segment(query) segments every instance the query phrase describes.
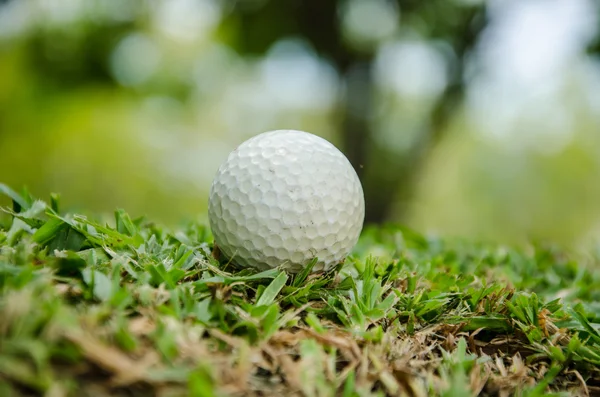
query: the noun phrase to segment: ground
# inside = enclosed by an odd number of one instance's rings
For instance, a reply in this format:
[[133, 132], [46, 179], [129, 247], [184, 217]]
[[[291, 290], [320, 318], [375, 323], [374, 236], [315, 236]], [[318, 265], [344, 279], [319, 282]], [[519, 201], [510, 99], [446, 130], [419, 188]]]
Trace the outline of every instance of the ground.
[[60, 213], [58, 196], [52, 196], [48, 204], [0, 185], [0, 191], [14, 200], [0, 226], [0, 395], [5, 396], [222, 396], [351, 396], [392, 395], [420, 396], [517, 395], [600, 395], [600, 261], [594, 253], [568, 251], [538, 244], [518, 248], [426, 237], [399, 226], [367, 227], [351, 257], [334, 270], [324, 274], [301, 273], [292, 276], [277, 269], [258, 273], [214, 258], [212, 238], [207, 226], [191, 223], [171, 232], [145, 219], [131, 219], [123, 210], [116, 210], [114, 221], [104, 224], [80, 215]]

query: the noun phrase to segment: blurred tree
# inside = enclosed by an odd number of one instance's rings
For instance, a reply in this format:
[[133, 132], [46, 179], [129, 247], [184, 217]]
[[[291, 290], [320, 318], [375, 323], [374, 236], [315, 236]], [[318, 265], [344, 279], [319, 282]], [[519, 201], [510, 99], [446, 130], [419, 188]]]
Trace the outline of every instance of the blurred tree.
[[396, 153], [387, 148], [379, 146], [372, 137], [373, 131], [373, 63], [378, 43], [368, 46], [353, 46], [344, 36], [340, 21], [340, 9], [347, 1], [295, 0], [279, 1], [273, 0], [229, 1], [230, 11], [222, 24], [229, 29], [223, 34], [231, 46], [243, 54], [262, 54], [279, 39], [288, 36], [300, 36], [309, 41], [319, 55], [333, 63], [344, 81], [345, 93], [341, 108], [341, 130], [343, 149], [361, 177], [368, 170], [369, 178], [363, 178], [367, 207], [366, 222], [379, 223], [386, 219], [393, 204], [400, 206], [399, 213], [402, 218], [419, 177], [419, 172], [432, 148], [440, 141], [450, 118], [462, 100], [465, 86], [464, 77], [465, 63], [469, 54], [485, 24], [485, 3], [476, 1], [420, 0], [397, 0], [394, 5], [399, 8], [404, 30], [416, 32], [426, 39], [446, 41], [454, 53], [446, 60], [449, 73], [449, 82], [431, 108], [429, 120], [410, 149], [404, 153]]
[[[484, 0], [159, 0], [92, 0], [85, 2], [0, 0], [0, 179], [17, 187], [26, 183], [38, 195], [60, 190], [66, 199], [95, 211], [110, 210], [117, 205], [172, 219], [198, 212], [219, 159], [227, 154], [230, 145], [217, 141], [227, 135], [235, 141], [249, 129], [289, 124], [328, 135], [336, 127], [338, 140], [361, 176], [367, 198], [367, 222], [380, 222], [391, 218], [419, 228], [481, 237], [488, 230], [491, 237], [578, 237], [597, 222], [599, 190], [594, 189], [598, 163], [596, 80], [600, 37], [596, 17], [582, 18], [599, 10], [594, 0], [532, 6], [531, 2], [488, 2]], [[527, 70], [539, 78], [546, 62], [539, 59], [536, 51], [559, 53], [561, 42], [546, 32], [525, 34], [515, 20], [521, 7], [525, 26], [544, 23], [574, 51], [568, 49], [560, 76], [542, 78], [545, 106], [535, 98], [538, 94], [517, 83], [513, 96], [535, 96], [530, 102], [521, 102], [490, 92], [499, 71], [508, 78], [498, 86], [517, 81], [518, 67], [502, 60], [503, 54], [526, 55]], [[574, 143], [558, 152], [552, 136], [561, 133]], [[519, 115], [502, 113], [502, 101], [510, 102]], [[273, 104], [289, 93], [303, 91], [304, 96]], [[462, 117], [448, 129], [448, 122], [459, 110]], [[584, 39], [589, 57], [578, 56]], [[547, 97], [547, 87], [564, 87]], [[477, 88], [485, 100], [475, 106]], [[336, 67], [340, 80], [331, 71], [326, 62]], [[497, 54], [488, 65], [485, 53]], [[297, 104], [327, 98], [305, 107]], [[273, 92], [274, 84], [282, 84], [282, 92]], [[573, 7], [573, 18], [562, 14]], [[320, 62], [305, 62], [315, 54]], [[496, 136], [504, 128], [506, 137]], [[493, 122], [486, 114], [498, 116]], [[463, 100], [468, 85], [468, 101]]]

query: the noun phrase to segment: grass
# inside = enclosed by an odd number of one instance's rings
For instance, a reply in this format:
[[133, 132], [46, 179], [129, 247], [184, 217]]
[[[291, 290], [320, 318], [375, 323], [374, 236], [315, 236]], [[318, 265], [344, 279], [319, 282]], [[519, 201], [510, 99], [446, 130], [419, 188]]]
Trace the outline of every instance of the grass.
[[111, 226], [77, 215], [60, 213], [58, 196], [52, 196], [48, 204], [0, 185], [0, 191], [14, 200], [0, 229], [0, 396], [44, 395], [49, 396], [210, 396], [233, 395], [373, 396], [394, 395], [418, 396], [521, 395], [599, 395], [600, 389], [600, 261], [595, 255], [569, 252], [550, 246], [531, 246], [521, 249], [428, 238], [401, 227], [366, 228], [353, 254], [342, 267], [325, 274], [300, 273], [292, 276], [275, 269], [258, 273], [216, 261], [212, 255], [212, 236], [205, 225], [190, 224], [174, 232], [143, 219], [134, 219], [118, 209]]

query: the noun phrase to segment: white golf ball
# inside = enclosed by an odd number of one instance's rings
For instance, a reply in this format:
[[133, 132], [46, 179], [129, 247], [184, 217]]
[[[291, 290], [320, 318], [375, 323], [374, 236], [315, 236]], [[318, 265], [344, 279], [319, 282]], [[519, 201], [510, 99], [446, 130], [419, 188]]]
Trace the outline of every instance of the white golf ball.
[[318, 258], [314, 271], [329, 269], [345, 259], [356, 243], [363, 226], [364, 216], [364, 195], [358, 176], [348, 160], [336, 147], [324, 139], [306, 132], [291, 130], [278, 130], [260, 134], [246, 141], [231, 153], [219, 169], [211, 186], [208, 211], [210, 225], [218, 248], [225, 257], [242, 266], [250, 266], [263, 270], [280, 266], [291, 272], [298, 272], [312, 260]]

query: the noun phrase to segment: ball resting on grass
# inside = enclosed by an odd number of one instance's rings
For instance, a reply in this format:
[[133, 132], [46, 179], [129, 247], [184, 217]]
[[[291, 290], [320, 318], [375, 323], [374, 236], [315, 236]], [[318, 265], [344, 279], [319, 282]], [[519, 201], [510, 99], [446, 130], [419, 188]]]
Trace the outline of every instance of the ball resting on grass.
[[364, 216], [364, 195], [358, 176], [348, 160], [334, 145], [322, 138], [306, 132], [291, 130], [278, 130], [260, 134], [246, 141], [231, 153], [218, 170], [211, 187], [208, 208], [210, 225], [217, 245], [223, 255], [240, 266], [250, 266], [263, 270], [281, 266], [291, 272], [298, 272], [314, 259], [318, 258], [314, 271], [327, 270], [344, 260], [356, 243], [363, 226]]

